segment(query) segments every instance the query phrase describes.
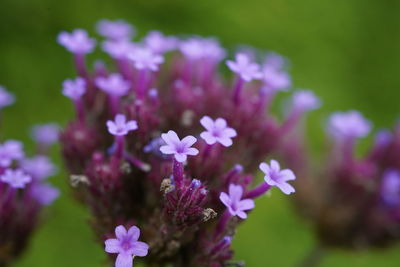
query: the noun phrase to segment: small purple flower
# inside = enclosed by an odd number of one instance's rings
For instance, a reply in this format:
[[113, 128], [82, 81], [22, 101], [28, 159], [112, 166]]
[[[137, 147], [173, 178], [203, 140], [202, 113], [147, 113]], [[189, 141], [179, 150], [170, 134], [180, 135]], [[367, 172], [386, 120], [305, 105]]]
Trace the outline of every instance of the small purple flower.
[[392, 169], [385, 172], [383, 177], [381, 189], [381, 196], [385, 203], [392, 206], [396, 206], [400, 205], [400, 172], [396, 170]]
[[153, 71], [158, 71], [159, 67], [159, 65], [163, 63], [164, 62], [164, 58], [160, 55], [155, 53], [151, 50], [148, 48], [141, 48], [139, 47], [135, 49], [128, 56], [129, 59], [133, 61], [135, 68], [141, 70], [145, 69]]
[[250, 60], [249, 56], [243, 53], [238, 53], [235, 58], [236, 61], [229, 60], [227, 61], [227, 65], [231, 71], [235, 72], [238, 75], [245, 81], [248, 82], [252, 81], [254, 79], [261, 79], [263, 76], [262, 72], [260, 72], [260, 66]]
[[31, 191], [32, 197], [40, 204], [46, 206], [52, 204], [52, 202], [58, 198], [60, 194], [60, 191], [56, 188], [50, 185], [46, 184], [38, 183], [36, 183], [32, 186]]
[[136, 121], [134, 120], [128, 121], [126, 120], [126, 116], [122, 114], [117, 114], [114, 121], [110, 120], [107, 121], [107, 125], [109, 133], [116, 136], [122, 136], [128, 134], [129, 131], [133, 131], [139, 128]]
[[224, 192], [221, 192], [219, 197], [221, 201], [228, 209], [229, 213], [233, 216], [237, 216], [242, 219], [246, 219], [248, 215], [244, 211], [253, 209], [255, 206], [254, 201], [251, 199], [241, 199], [243, 195], [243, 189], [241, 185], [230, 184], [229, 187], [229, 195]]
[[101, 90], [110, 95], [118, 97], [121, 97], [125, 95], [129, 92], [130, 87], [130, 83], [123, 78], [121, 74], [115, 73], [111, 74], [107, 77], [99, 77], [94, 80], [96, 84]]
[[161, 138], [165, 141], [166, 145], [160, 147], [160, 151], [165, 154], [173, 154], [176, 160], [181, 163], [186, 161], [187, 159], [187, 155], [196, 155], [200, 152], [195, 148], [190, 147], [198, 140], [195, 137], [191, 136], [186, 136], [181, 141], [175, 131], [170, 130], [168, 133], [162, 133]]
[[103, 19], [98, 22], [96, 26], [97, 32], [101, 35], [107, 38], [115, 40], [127, 39], [131, 39], [133, 36], [135, 32], [135, 30], [133, 26], [127, 23], [123, 20], [119, 20], [113, 21], [105, 19]]
[[12, 105], [15, 101], [15, 96], [6, 90], [4, 87], [0, 86], [0, 109], [4, 108], [4, 107]]
[[295, 180], [296, 178], [294, 174], [291, 170], [287, 169], [285, 169], [281, 170], [280, 167], [279, 163], [275, 160], [271, 160], [269, 166], [268, 164], [263, 162], [259, 166], [260, 170], [265, 173], [264, 179], [267, 184], [271, 186], [276, 186], [285, 194], [290, 194], [295, 192], [295, 189], [286, 181]]
[[217, 41], [211, 38], [204, 38], [196, 37], [186, 40], [180, 42], [179, 48], [181, 52], [184, 56], [190, 60], [194, 61], [204, 59], [209, 59], [215, 61], [220, 61], [225, 55], [225, 50], [221, 47]]
[[95, 46], [96, 42], [94, 39], [90, 38], [89, 37], [86, 31], [81, 29], [76, 29], [71, 33], [65, 32], [61, 32], [58, 36], [57, 40], [59, 44], [63, 46], [69, 51], [72, 53], [81, 54], [86, 54], [92, 52]]
[[264, 86], [273, 91], [287, 91], [287, 90], [291, 85], [291, 80], [289, 75], [285, 72], [277, 69], [266, 64], [263, 68], [263, 76]]
[[371, 129], [371, 123], [367, 120], [357, 111], [353, 111], [343, 112], [337, 112], [332, 114], [329, 119], [328, 128], [329, 131], [332, 136], [338, 139], [347, 138], [359, 138], [367, 136]]
[[177, 39], [173, 37], [164, 36], [161, 32], [157, 31], [150, 31], [144, 39], [144, 44], [155, 53], [160, 54], [170, 51], [175, 49], [177, 45]]
[[205, 116], [199, 121], [202, 125], [207, 131], [202, 132], [200, 135], [206, 142], [207, 144], [212, 145], [217, 142], [221, 144], [226, 147], [232, 146], [232, 138], [238, 135], [233, 128], [228, 127], [226, 120], [222, 118], [217, 118], [214, 122], [209, 116]]
[[63, 87], [62, 94], [70, 99], [75, 101], [81, 98], [84, 93], [85, 95], [86, 89], [86, 83], [84, 79], [80, 77], [78, 77], [74, 80], [70, 79], [65, 80], [63, 83]]
[[24, 155], [23, 146], [21, 142], [13, 140], [9, 140], [0, 145], [0, 166], [3, 167], [7, 167], [11, 164], [13, 160], [19, 160], [23, 159]]
[[115, 232], [116, 238], [110, 239], [105, 240], [105, 251], [108, 253], [118, 253], [118, 255], [115, 263], [115, 267], [132, 267], [133, 261], [133, 257], [137, 256], [142, 257], [147, 256], [149, 247], [145, 242], [138, 241], [140, 234], [140, 230], [137, 226], [133, 226], [127, 231], [124, 226], [120, 225], [121, 226], [116, 227]]
[[36, 125], [32, 128], [31, 133], [32, 139], [35, 141], [39, 144], [48, 146], [53, 144], [57, 142], [58, 141], [59, 133], [60, 129], [58, 125], [54, 123], [47, 123], [49, 124]]
[[122, 39], [120, 40], [108, 40], [102, 43], [102, 47], [103, 51], [107, 53], [113, 58], [119, 59], [123, 59], [128, 58], [128, 55], [133, 52], [136, 47], [135, 44], [128, 40]]
[[297, 90], [293, 95], [292, 100], [294, 109], [300, 110], [303, 111], [313, 110], [318, 108], [322, 105], [320, 101], [311, 90]]
[[277, 70], [282, 69], [287, 65], [287, 61], [284, 57], [279, 54], [275, 52], [269, 52], [266, 56], [264, 63], [264, 66], [268, 66]]
[[33, 179], [38, 180], [42, 180], [49, 177], [54, 175], [56, 171], [56, 169], [54, 165], [47, 156], [41, 155], [39, 155], [29, 159], [24, 159], [21, 163], [21, 168], [27, 173], [32, 176]]
[[0, 177], [0, 181], [4, 182], [10, 185], [11, 187], [16, 188], [24, 188], [26, 184], [30, 183], [32, 179], [30, 175], [25, 174], [22, 170], [18, 169], [15, 170], [11, 169], [6, 169], [4, 173]]

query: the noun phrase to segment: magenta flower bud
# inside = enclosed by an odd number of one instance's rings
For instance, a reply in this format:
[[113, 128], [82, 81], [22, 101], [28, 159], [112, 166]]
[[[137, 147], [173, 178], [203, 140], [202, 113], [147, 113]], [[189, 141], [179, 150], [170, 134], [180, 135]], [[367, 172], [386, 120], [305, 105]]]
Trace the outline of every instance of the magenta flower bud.
[[245, 211], [253, 209], [255, 206], [254, 201], [251, 199], [242, 199], [243, 194], [243, 190], [242, 186], [233, 184], [229, 184], [229, 195], [222, 191], [219, 197], [221, 201], [228, 209], [229, 213], [233, 216], [237, 216], [242, 219], [246, 219], [247, 215]]
[[357, 111], [350, 111], [346, 112], [338, 112], [331, 115], [329, 119], [328, 126], [328, 130], [331, 135], [337, 139], [350, 138], [360, 138], [364, 137], [368, 135], [371, 129], [371, 123], [367, 120]]
[[62, 91], [63, 95], [69, 98], [74, 101], [76, 101], [80, 99], [86, 92], [86, 83], [84, 79], [80, 77], [79, 77], [74, 80], [68, 79], [63, 82], [63, 87]]
[[129, 82], [123, 79], [122, 75], [117, 73], [112, 73], [114, 74], [111, 74], [107, 77], [100, 77], [96, 78], [95, 82], [98, 87], [103, 91], [109, 95], [117, 97], [121, 97], [127, 94], [131, 86]]
[[59, 44], [65, 47], [69, 52], [77, 54], [84, 54], [91, 53], [93, 50], [95, 46], [96, 42], [94, 39], [90, 38], [85, 30], [80, 29], [76, 29], [70, 33], [66, 32], [61, 32], [58, 36], [57, 40]]
[[242, 79], [247, 82], [249, 82], [253, 80], [258, 80], [262, 78], [263, 76], [262, 72], [260, 72], [260, 66], [257, 64], [252, 62], [248, 55], [242, 53], [238, 53], [235, 58], [235, 61], [229, 60], [227, 61], [227, 65], [231, 71], [237, 74]]
[[15, 103], [15, 99], [14, 95], [7, 91], [4, 87], [0, 86], [0, 109], [5, 108], [3, 107], [9, 106]]
[[128, 56], [129, 59], [133, 61], [135, 68], [139, 69], [140, 70], [149, 70], [154, 72], [159, 70], [159, 65], [163, 63], [164, 62], [164, 58], [160, 55], [155, 53], [151, 50], [148, 48], [140, 48], [138, 47], [132, 51]]
[[279, 163], [275, 160], [271, 160], [269, 165], [266, 163], [262, 163], [258, 166], [264, 174], [264, 179], [267, 184], [271, 186], [275, 186], [279, 188], [284, 194], [290, 194], [295, 192], [295, 189], [288, 183], [286, 182], [293, 180], [297, 179], [296, 178], [294, 174], [291, 170], [287, 169], [285, 169], [281, 170]]
[[138, 227], [134, 226], [130, 227], [127, 231], [124, 226], [121, 225], [115, 228], [115, 234], [116, 238], [108, 239], [105, 242], [105, 251], [108, 253], [113, 253], [118, 254], [117, 259], [116, 257], [115, 267], [131, 267], [133, 263], [133, 257], [137, 256], [142, 257], [146, 256], [148, 254], [149, 246], [145, 243], [138, 240], [140, 236], [140, 231]]
[[119, 40], [130, 39], [134, 36], [135, 32], [135, 28], [134, 27], [123, 20], [117, 20], [113, 21], [105, 19], [103, 19], [98, 22], [96, 26], [97, 32], [104, 37], [115, 40]]
[[30, 183], [32, 179], [30, 175], [25, 174], [22, 170], [18, 169], [15, 170], [11, 169], [6, 169], [4, 173], [0, 177], [0, 181], [1, 181], [10, 185], [11, 187], [16, 188], [24, 188], [26, 184]]
[[225, 119], [217, 118], [214, 122], [209, 116], [205, 116], [199, 121], [202, 125], [207, 131], [202, 132], [200, 135], [206, 142], [207, 144], [212, 145], [218, 142], [219, 143], [226, 147], [232, 146], [232, 138], [237, 136], [236, 131], [232, 128], [228, 127]]

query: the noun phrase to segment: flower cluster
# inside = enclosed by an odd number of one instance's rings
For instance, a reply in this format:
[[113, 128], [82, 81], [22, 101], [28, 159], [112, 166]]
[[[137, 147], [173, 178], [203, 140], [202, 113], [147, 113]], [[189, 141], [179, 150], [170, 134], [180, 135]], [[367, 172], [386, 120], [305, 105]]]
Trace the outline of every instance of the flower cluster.
[[[357, 141], [369, 134], [372, 128], [372, 124], [357, 111], [349, 111], [347, 112], [338, 112], [331, 115], [328, 121], [327, 130], [331, 145], [321, 163], [305, 162], [299, 157], [293, 157], [293, 154], [306, 154], [301, 143], [295, 144], [299, 138], [294, 138], [286, 145], [287, 161], [300, 177], [295, 183], [297, 188], [296, 201], [303, 213], [314, 222], [321, 245], [325, 247], [337, 247], [357, 249], [362, 249], [370, 247], [384, 247], [399, 239], [400, 227], [400, 127], [396, 126], [393, 130], [383, 130], [377, 133], [374, 142], [362, 157], [357, 157], [355, 151]], [[297, 147], [297, 152], [293, 153], [293, 147]]]
[[[27, 157], [24, 152], [22, 143], [15, 140], [6, 140], [0, 144], [0, 266], [7, 266], [13, 262], [24, 250], [29, 241], [30, 236], [37, 226], [41, 211], [43, 207], [49, 205], [59, 196], [59, 190], [51, 186], [47, 181], [49, 177], [54, 175], [56, 170], [54, 165], [45, 154], [48, 149], [58, 138], [58, 128], [55, 124], [36, 125], [32, 130], [32, 137], [37, 145], [37, 154], [32, 157]], [[0, 109], [13, 103], [14, 101], [14, 96], [6, 91], [4, 88], [0, 87]]]
[[[259, 65], [248, 52], [238, 52], [233, 60], [229, 60], [223, 65], [234, 73], [233, 81], [226, 81], [218, 71], [218, 64], [226, 55], [225, 50], [212, 38], [193, 37], [183, 40], [152, 31], [141, 40], [131, 42], [133, 28], [121, 22], [103, 21], [97, 27], [100, 34], [108, 38], [100, 46], [112, 59], [115, 65], [107, 67], [99, 60], [91, 70], [86, 66], [84, 55], [93, 49], [94, 40], [81, 30], [59, 34], [59, 43], [74, 54], [78, 77], [63, 83], [63, 94], [73, 101], [77, 115], [64, 129], [61, 136], [63, 154], [77, 198], [89, 207], [95, 232], [118, 267], [131, 266], [133, 256], [147, 256], [142, 260], [151, 266], [165, 266], [170, 263], [176, 266], [226, 266], [232, 259], [231, 242], [238, 224], [247, 218], [248, 212], [254, 208], [254, 199], [264, 194], [272, 187], [277, 187], [287, 195], [296, 190], [287, 182], [296, 178], [289, 169], [281, 169], [279, 163], [273, 159], [270, 164], [260, 163], [281, 149], [283, 140], [307, 111], [317, 108], [321, 103], [309, 90], [297, 90], [289, 104], [287, 116], [282, 123], [267, 111], [276, 93], [288, 89], [291, 83], [283, 60], [275, 54], [268, 54], [264, 63]], [[264, 181], [254, 187], [253, 181], [259, 169], [264, 173]], [[139, 228], [146, 243], [138, 242]]]

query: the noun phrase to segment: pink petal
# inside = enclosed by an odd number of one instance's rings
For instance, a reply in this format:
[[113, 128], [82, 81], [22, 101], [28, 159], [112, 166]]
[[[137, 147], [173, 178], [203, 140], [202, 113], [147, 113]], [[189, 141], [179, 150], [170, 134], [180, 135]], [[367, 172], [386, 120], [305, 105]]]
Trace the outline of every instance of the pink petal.
[[217, 141], [215, 137], [208, 132], [206, 131], [205, 131], [201, 133], [200, 136], [203, 140], [205, 140], [207, 144], [212, 145], [216, 143]]
[[288, 169], [285, 169], [281, 171], [280, 172], [279, 176], [282, 177], [283, 181], [286, 181], [295, 180], [296, 178], [292, 170]]
[[280, 166], [278, 162], [279, 161], [273, 160], [270, 161], [270, 166], [271, 170], [275, 172], [279, 172], [280, 170]]
[[227, 123], [225, 119], [221, 118], [217, 118], [215, 122], [216, 127], [220, 129], [223, 129], [227, 127]]

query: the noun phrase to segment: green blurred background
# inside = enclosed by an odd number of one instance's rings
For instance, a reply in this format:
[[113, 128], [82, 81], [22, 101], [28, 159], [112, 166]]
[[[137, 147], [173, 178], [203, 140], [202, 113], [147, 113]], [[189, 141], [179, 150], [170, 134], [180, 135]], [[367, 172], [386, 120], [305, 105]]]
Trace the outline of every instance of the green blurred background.
[[[141, 37], [150, 29], [158, 29], [170, 34], [198, 34], [208, 36], [217, 36], [226, 47], [234, 48], [236, 44], [248, 44], [258, 48], [276, 51], [291, 59], [293, 77], [296, 87], [313, 89], [323, 99], [324, 107], [310, 116], [309, 129], [310, 138], [315, 141], [316, 150], [322, 142], [322, 122], [329, 112], [337, 110], [359, 109], [374, 122], [375, 128], [388, 127], [394, 123], [399, 113], [400, 89], [400, 1], [394, 0], [302, 0], [203, 0], [199, 1], [179, 0], [126, 0], [122, 1], [80, 0], [0, 0], [0, 82], [17, 95], [17, 103], [5, 111], [1, 135], [28, 141], [27, 132], [34, 123], [54, 121], [64, 124], [72, 114], [71, 103], [60, 94], [60, 85], [63, 79], [75, 76], [70, 55], [61, 47], [56, 44], [55, 39], [58, 32], [79, 27], [88, 29], [93, 33], [94, 23], [101, 18], [122, 18], [136, 25]], [[257, 201], [257, 208], [240, 228], [234, 243], [236, 250], [236, 258], [245, 260], [250, 267], [274, 266], [294, 266], [313, 246], [313, 235], [310, 227], [294, 215], [287, 198], [274, 191], [271, 197], [265, 197]], [[86, 223], [87, 213], [70, 198], [61, 166], [60, 176], [52, 178], [53, 183], [62, 188], [63, 195], [48, 211], [49, 218], [35, 235], [31, 246], [24, 258], [15, 266], [24, 267], [81, 267], [102, 266], [105, 258], [102, 248], [93, 241], [90, 229]], [[387, 251], [352, 253], [332, 250], [324, 260], [322, 266], [400, 266], [400, 251], [398, 247]], [[61, 163], [55, 149], [53, 158]]]

